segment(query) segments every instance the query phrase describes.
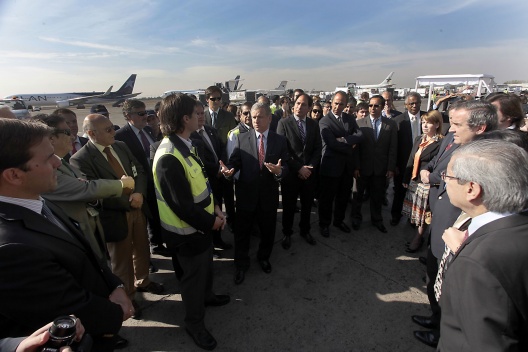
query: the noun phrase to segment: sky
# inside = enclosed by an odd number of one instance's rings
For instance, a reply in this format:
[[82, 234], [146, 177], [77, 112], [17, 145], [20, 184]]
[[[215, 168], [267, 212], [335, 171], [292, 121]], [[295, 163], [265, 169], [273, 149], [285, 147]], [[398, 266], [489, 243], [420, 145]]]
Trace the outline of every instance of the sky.
[[142, 92], [141, 97], [158, 96], [167, 90], [205, 88], [215, 82], [223, 82], [241, 74], [243, 89], [273, 89], [283, 80], [289, 80], [288, 87], [329, 91], [348, 82], [371, 84], [380, 83], [391, 71], [395, 72], [392, 83], [399, 87], [413, 87], [417, 76], [439, 74], [485, 73], [494, 75], [497, 83], [515, 79], [528, 80], [528, 0], [443, 0], [431, 2], [427, 0], [306, 1], [172, 0], [81, 1], [65, 0], [0, 0], [0, 96], [25, 93], [41, 93], [106, 91], [112, 84], [116, 91], [132, 73], [138, 74], [134, 92]]

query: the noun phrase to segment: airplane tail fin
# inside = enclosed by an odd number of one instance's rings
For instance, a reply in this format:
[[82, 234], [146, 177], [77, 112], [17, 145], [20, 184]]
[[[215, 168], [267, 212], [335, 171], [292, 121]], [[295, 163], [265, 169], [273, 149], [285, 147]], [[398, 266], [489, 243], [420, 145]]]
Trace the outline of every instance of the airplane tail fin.
[[137, 74], [132, 74], [119, 89], [119, 90], [115, 92], [116, 94], [121, 95], [132, 94], [133, 92], [135, 82]]
[[379, 84], [382, 85], [386, 85], [390, 84], [390, 83], [392, 79], [392, 75], [393, 77], [394, 72], [390, 72], [390, 74], [385, 78], [386, 79]]
[[277, 90], [285, 90], [287, 85], [288, 81], [281, 81], [278, 87], [274, 89]]
[[238, 75], [233, 79], [225, 82], [225, 87], [226, 87], [228, 92], [236, 91], [240, 87], [238, 86], [240, 79], [240, 75]]

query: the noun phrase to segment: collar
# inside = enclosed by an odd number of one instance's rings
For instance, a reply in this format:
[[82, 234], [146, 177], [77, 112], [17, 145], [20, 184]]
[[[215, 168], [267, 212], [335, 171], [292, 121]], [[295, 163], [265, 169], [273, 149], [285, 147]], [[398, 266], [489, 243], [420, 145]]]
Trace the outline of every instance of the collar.
[[[136, 127], [128, 122], [128, 124], [136, 135], [137, 136], [141, 130]], [[142, 131], [146, 134], [148, 134], [144, 131]]]
[[218, 111], [214, 111], [209, 108], [210, 116], [211, 114], [211, 117], [213, 112], [217, 114], [217, 118], [219, 114], [219, 110], [221, 109], [216, 110]]
[[413, 119], [413, 118], [417, 120], [420, 119], [420, 111], [415, 115], [414, 115], [408, 111], [409, 118], [412, 119]]
[[260, 134], [263, 134], [266, 140], [268, 139], [269, 129], [265, 131], [266, 132], [261, 133], [255, 130], [254, 129], [257, 140], [259, 139]]
[[471, 223], [468, 228], [468, 236], [470, 236], [475, 233], [478, 229], [487, 224], [494, 221], [514, 214], [510, 213], [506, 213], [502, 214], [494, 212], [487, 212], [472, 218], [472, 219]]
[[192, 146], [192, 142], [189, 138], [189, 140], [185, 139], [178, 135], [176, 135], [185, 145], [186, 146], [188, 147], [189, 151], [191, 151]]
[[[91, 144], [92, 142], [96, 148], [102, 153], [104, 153], [104, 150], [106, 147], [99, 144], [90, 140]], [[107, 146], [112, 150], [115, 149], [112, 146], [112, 145]]]
[[205, 134], [206, 132], [207, 134], [207, 132], [204, 127], [205, 126], [203, 126], [195, 131], [198, 133], [203, 130]]
[[335, 118], [337, 119], [342, 118], [342, 114], [339, 116], [336, 115], [332, 112], [334, 111], [330, 111]]
[[43, 202], [44, 200], [43, 198], [39, 196], [39, 199], [31, 199], [17, 198], [4, 196], [0, 196], [0, 201], [3, 202], [20, 206], [35, 212], [35, 213], [40, 214], [42, 213]]
[[294, 116], [294, 117], [296, 121], [296, 122], [300, 120], [300, 121], [305, 122], [306, 116], [305, 118], [301, 118], [295, 115]]
[[375, 118], [371, 115], [369, 115], [369, 117], [371, 121], [371, 123], [372, 123], [377, 120], [381, 120], [382, 116], [380, 115], [377, 119], [373, 119]]

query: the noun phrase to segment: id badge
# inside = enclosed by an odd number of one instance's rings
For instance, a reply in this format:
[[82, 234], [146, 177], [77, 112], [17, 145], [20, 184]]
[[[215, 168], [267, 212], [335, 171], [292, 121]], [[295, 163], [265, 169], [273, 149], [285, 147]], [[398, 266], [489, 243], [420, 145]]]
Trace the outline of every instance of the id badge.
[[91, 207], [88, 207], [86, 208], [88, 213], [91, 217], [95, 217], [99, 215], [99, 212], [95, 209]]
[[133, 163], [131, 166], [134, 179], [136, 177], [137, 177], [138, 174], [137, 171], [136, 167]]

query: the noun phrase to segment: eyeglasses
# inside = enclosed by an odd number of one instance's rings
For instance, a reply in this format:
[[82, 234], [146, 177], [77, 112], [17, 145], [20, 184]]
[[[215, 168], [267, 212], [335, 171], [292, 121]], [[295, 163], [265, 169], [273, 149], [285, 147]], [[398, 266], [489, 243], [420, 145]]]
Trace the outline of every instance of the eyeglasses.
[[246, 111], [244, 112], [241, 113], [246, 116], [250, 114], [250, 111]]
[[61, 134], [62, 133], [66, 135], [67, 136], [71, 136], [71, 130], [67, 129], [55, 129], [55, 133], [57, 134]]
[[215, 101], [220, 101], [223, 99], [220, 97], [215, 97], [217, 98], [213, 97], [210, 97], [209, 100], [214, 102]]
[[143, 116], [147, 115], [147, 112], [146, 111], [142, 111], [140, 112], [132, 112], [130, 113], [135, 114], [139, 116]]
[[[102, 129], [107, 133], [111, 133], [109, 132], [114, 131], [114, 126], [110, 126]], [[94, 130], [92, 131], [96, 131], [98, 130]]]
[[453, 176], [447, 175], [445, 171], [444, 170], [441, 174], [441, 178], [444, 182], [447, 179], [451, 179], [460, 180], [460, 178]]
[[321, 110], [313, 109], [312, 112], [317, 114], [318, 113], [322, 113], [322, 111]]
[[373, 107], [378, 108], [381, 106], [377, 104], [369, 104], [368, 106], [372, 108]]
[[411, 102], [407, 103], [407, 105], [412, 105], [410, 106], [417, 105], [421, 105], [421, 102]]

